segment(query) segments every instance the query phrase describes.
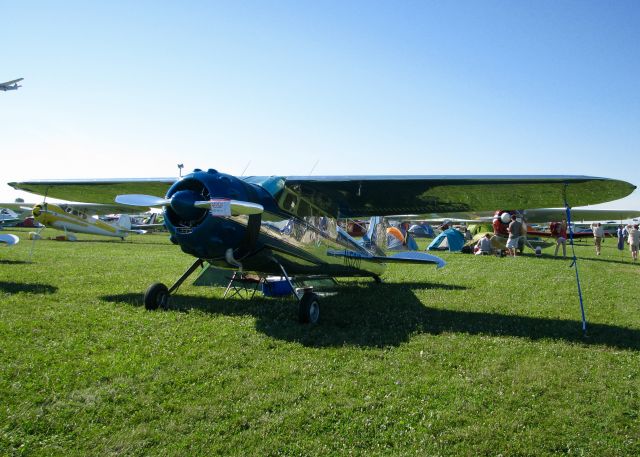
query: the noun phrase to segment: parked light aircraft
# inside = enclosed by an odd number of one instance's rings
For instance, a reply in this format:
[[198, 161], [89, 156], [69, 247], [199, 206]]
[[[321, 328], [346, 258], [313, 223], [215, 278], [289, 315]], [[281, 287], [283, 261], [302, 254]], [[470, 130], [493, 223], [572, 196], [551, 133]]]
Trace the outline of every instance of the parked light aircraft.
[[11, 246], [17, 244], [19, 241], [19, 237], [15, 235], [11, 234], [0, 234], [0, 245], [7, 246]]
[[23, 80], [25, 78], [20, 78], [18, 79], [2, 83], [0, 83], [0, 90], [4, 91], [15, 90], [23, 86], [16, 84], [19, 82]]
[[197, 260], [170, 288], [157, 282], [147, 289], [144, 300], [146, 309], [166, 307], [171, 293], [175, 292], [188, 276], [205, 263], [228, 269], [255, 272], [261, 276], [276, 274], [285, 277], [298, 299], [300, 321], [316, 323], [319, 316], [319, 298], [312, 290], [296, 291], [289, 278], [316, 275], [336, 277], [369, 276], [379, 281], [387, 263], [425, 263], [444, 266], [442, 259], [422, 252], [402, 252], [389, 256], [380, 255], [378, 250], [368, 250], [337, 226], [336, 219], [405, 214], [427, 214], [492, 210], [503, 207], [527, 208], [597, 204], [625, 197], [636, 188], [631, 183], [611, 179], [580, 176], [375, 176], [235, 177], [210, 169], [206, 171], [197, 169], [180, 179], [57, 180], [9, 183], [14, 188], [65, 200], [87, 199], [94, 202], [107, 204], [114, 201], [139, 207], [163, 207], [164, 220], [172, 241]]
[[72, 241], [77, 238], [71, 233], [81, 233], [120, 238], [124, 240], [130, 233], [144, 233], [144, 231], [132, 229], [129, 216], [121, 215], [119, 219], [113, 223], [103, 221], [94, 216], [110, 213], [116, 210], [122, 210], [122, 205], [106, 205], [86, 203], [61, 203], [57, 204], [44, 202], [40, 204], [33, 205], [22, 203], [0, 203], [0, 206], [11, 207], [18, 206], [23, 209], [32, 206], [32, 213], [35, 220], [44, 226], [60, 230], [65, 232], [68, 240]]
[[0, 208], [0, 227], [1, 227], [6, 224], [18, 222], [20, 219], [17, 214], [8, 208]]

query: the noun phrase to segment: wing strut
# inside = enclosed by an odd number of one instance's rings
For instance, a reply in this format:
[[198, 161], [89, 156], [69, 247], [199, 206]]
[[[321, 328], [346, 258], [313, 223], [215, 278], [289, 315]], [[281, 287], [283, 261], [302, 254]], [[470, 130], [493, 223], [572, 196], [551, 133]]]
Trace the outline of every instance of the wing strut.
[[567, 219], [567, 224], [569, 231], [569, 238], [572, 250], [573, 259], [570, 266], [575, 268], [576, 279], [580, 306], [581, 311], [582, 325], [583, 336], [587, 337], [587, 324], [581, 289], [577, 260], [575, 252], [575, 247], [573, 237], [573, 230], [571, 224], [571, 209], [566, 197], [567, 191], [568, 183], [565, 183], [564, 193], [564, 203]]

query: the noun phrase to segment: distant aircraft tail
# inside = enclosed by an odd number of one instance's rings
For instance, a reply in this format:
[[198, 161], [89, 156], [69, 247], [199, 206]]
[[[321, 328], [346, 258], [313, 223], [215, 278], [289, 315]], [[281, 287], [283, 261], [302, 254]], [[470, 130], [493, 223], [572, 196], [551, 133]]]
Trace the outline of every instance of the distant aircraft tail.
[[131, 225], [131, 220], [129, 215], [123, 214], [121, 215], [120, 215], [117, 221], [117, 224], [120, 229], [125, 230], [131, 230], [132, 226]]

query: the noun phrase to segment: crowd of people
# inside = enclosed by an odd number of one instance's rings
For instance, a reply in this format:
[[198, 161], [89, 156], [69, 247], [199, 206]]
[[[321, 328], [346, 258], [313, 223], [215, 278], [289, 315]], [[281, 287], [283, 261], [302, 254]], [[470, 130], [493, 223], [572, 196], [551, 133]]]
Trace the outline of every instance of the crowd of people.
[[493, 236], [489, 233], [485, 234], [476, 244], [473, 252], [477, 255], [485, 255], [495, 253], [500, 255], [504, 254], [515, 257], [519, 254], [522, 254], [526, 243], [527, 226], [523, 217], [505, 212], [496, 212], [492, 222], [493, 232]]
[[638, 253], [640, 245], [640, 232], [638, 224], [630, 224], [625, 226], [619, 225], [617, 229], [617, 233], [618, 242], [617, 246], [620, 251], [624, 250], [625, 241], [629, 246], [632, 258], [634, 262], [638, 260]]
[[[527, 227], [524, 218], [505, 212], [497, 212], [493, 220], [493, 234], [487, 233], [476, 243], [473, 250], [476, 255], [505, 254], [514, 257], [522, 253], [526, 241]], [[619, 225], [617, 230], [618, 250], [624, 250], [624, 245], [628, 243], [633, 262], [637, 261], [640, 248], [640, 229], [638, 224]], [[563, 258], [566, 258], [566, 248], [568, 228], [566, 218], [559, 222], [552, 222], [549, 227], [551, 235], [555, 240], [555, 247], [554, 256], [558, 256], [561, 248]], [[596, 255], [600, 256], [602, 252], [602, 247], [606, 234], [601, 222], [591, 224]], [[501, 243], [506, 247], [502, 250]], [[535, 251], [539, 256], [539, 250]], [[503, 244], [506, 239], [506, 245]]]

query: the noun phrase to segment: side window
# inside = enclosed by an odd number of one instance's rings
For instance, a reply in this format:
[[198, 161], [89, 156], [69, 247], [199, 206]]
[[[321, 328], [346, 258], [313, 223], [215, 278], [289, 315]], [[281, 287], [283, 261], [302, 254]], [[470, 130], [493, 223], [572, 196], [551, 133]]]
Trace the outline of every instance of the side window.
[[288, 211], [296, 213], [295, 209], [297, 204], [297, 200], [298, 200], [296, 195], [290, 192], [286, 192], [286, 193], [283, 200], [282, 208]]

